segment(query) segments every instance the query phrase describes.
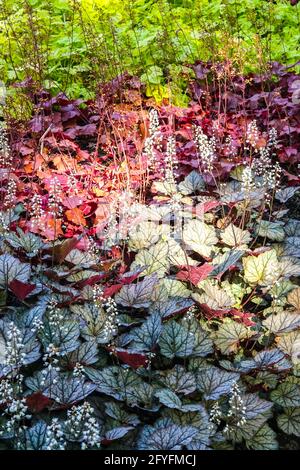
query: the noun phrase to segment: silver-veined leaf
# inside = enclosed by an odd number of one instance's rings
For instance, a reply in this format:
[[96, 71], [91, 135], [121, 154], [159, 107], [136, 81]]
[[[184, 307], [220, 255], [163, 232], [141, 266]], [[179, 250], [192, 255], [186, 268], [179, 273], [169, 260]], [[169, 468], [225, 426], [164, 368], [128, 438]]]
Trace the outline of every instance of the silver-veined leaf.
[[286, 256], [291, 256], [299, 258], [300, 256], [300, 237], [289, 237], [285, 239], [284, 246], [284, 250], [283, 255]]
[[120, 426], [107, 431], [103, 439], [107, 441], [114, 441], [118, 439], [120, 439], [126, 435], [132, 430], [135, 428], [131, 426]]
[[135, 284], [124, 285], [121, 289], [115, 296], [115, 302], [123, 306], [137, 308], [147, 307], [150, 305], [153, 293], [154, 288], [158, 282], [158, 277], [155, 275], [145, 277], [142, 281]]
[[259, 450], [278, 450], [278, 443], [276, 439], [276, 433], [272, 430], [268, 424], [264, 424], [249, 440], [246, 440], [246, 445], [248, 449]]
[[272, 401], [277, 404], [285, 408], [292, 407], [300, 407], [300, 385], [295, 383], [290, 382], [287, 380], [278, 386], [276, 390], [272, 391], [271, 396]]
[[179, 397], [173, 391], [166, 388], [158, 390], [155, 392], [155, 396], [159, 399], [160, 403], [161, 403], [169, 408], [179, 409], [180, 410], [182, 406], [182, 403]]
[[265, 237], [271, 240], [279, 242], [283, 241], [285, 237], [284, 227], [284, 223], [282, 222], [273, 222], [265, 220], [261, 220], [258, 225], [257, 228], [257, 234], [262, 237]]
[[285, 232], [288, 237], [300, 237], [300, 220], [294, 219], [289, 219], [284, 228]]
[[219, 276], [226, 272], [229, 268], [236, 265], [243, 255], [245, 251], [237, 250], [231, 250], [231, 251], [218, 255], [214, 258], [213, 263], [215, 267], [211, 273], [210, 272], [210, 276]]
[[107, 367], [101, 370], [98, 369], [86, 368], [86, 373], [89, 378], [96, 386], [97, 391], [112, 397], [118, 400], [124, 400], [130, 390], [135, 388], [137, 389], [141, 384], [141, 378], [133, 371], [125, 367], [111, 366], [112, 367]]
[[182, 194], [187, 195], [203, 190], [205, 187], [205, 183], [203, 178], [197, 171], [193, 170], [191, 173], [190, 172], [180, 184], [179, 182], [179, 190]]
[[282, 188], [276, 191], [275, 198], [276, 199], [282, 203], [286, 203], [289, 199], [293, 197], [296, 192], [300, 189], [299, 187], [285, 187], [287, 188]]
[[299, 313], [297, 313], [286, 311], [282, 311], [284, 312], [280, 312], [272, 314], [266, 319], [262, 323], [271, 333], [278, 334], [286, 333], [290, 331], [294, 330], [300, 327], [300, 317]]
[[137, 446], [138, 450], [150, 450], [154, 451], [159, 450], [166, 450], [170, 451], [177, 450], [181, 450], [183, 446], [187, 446], [197, 435], [197, 429], [190, 426], [181, 426], [173, 424], [167, 424], [169, 425], [155, 426], [145, 426], [140, 435]]
[[76, 378], [67, 374], [59, 374], [55, 382], [51, 384], [49, 388], [42, 393], [55, 401], [60, 404], [68, 405], [82, 400], [92, 393], [95, 389], [97, 385], [85, 381], [84, 378]]
[[152, 351], [156, 345], [158, 341], [161, 334], [162, 328], [161, 316], [157, 312], [148, 317], [141, 327], [134, 328], [130, 333], [129, 337], [132, 342], [132, 347], [138, 350], [147, 351]]
[[18, 259], [7, 253], [3, 253], [5, 254], [0, 255], [0, 288], [6, 288], [11, 281], [16, 280], [26, 283], [29, 279], [31, 271], [30, 264], [21, 263]]
[[17, 228], [17, 233], [11, 232], [6, 239], [11, 246], [17, 249], [23, 249], [26, 253], [29, 258], [36, 256], [40, 250], [46, 246], [43, 241], [41, 237], [29, 232], [25, 233], [21, 230]]
[[227, 354], [236, 351], [241, 341], [250, 338], [254, 333], [250, 328], [241, 323], [239, 323], [231, 319], [226, 318], [215, 333], [213, 337], [216, 347], [221, 350], [222, 354]]
[[171, 359], [175, 357], [188, 357], [193, 351], [194, 343], [194, 339], [193, 334], [190, 334], [190, 332], [174, 320], [171, 320], [164, 325], [164, 328], [159, 341], [160, 351], [162, 355]]
[[203, 393], [203, 398], [206, 400], [217, 400], [223, 395], [229, 394], [232, 387], [234, 383], [236, 383], [239, 378], [239, 374], [225, 371], [213, 366], [200, 372], [196, 376], [196, 380], [198, 389]]
[[186, 371], [184, 367], [179, 365], [175, 365], [173, 369], [166, 372], [162, 372], [160, 380], [166, 387], [176, 393], [186, 395], [193, 393], [196, 389], [196, 385], [194, 373]]
[[278, 427], [285, 433], [289, 435], [294, 435], [298, 437], [300, 437], [300, 408], [285, 408], [284, 412], [285, 413], [278, 416], [277, 421]]

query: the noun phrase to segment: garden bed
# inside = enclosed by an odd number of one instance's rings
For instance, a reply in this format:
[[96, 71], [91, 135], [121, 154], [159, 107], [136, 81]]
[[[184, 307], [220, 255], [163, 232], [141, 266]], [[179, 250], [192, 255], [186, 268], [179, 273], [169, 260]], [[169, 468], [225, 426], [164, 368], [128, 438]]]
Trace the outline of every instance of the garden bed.
[[299, 447], [300, 426], [300, 289], [299, 146], [299, 76], [274, 62], [266, 75], [241, 76], [230, 62], [216, 65], [198, 62], [191, 67], [197, 77], [190, 83], [188, 108], [173, 107], [167, 100], [159, 105], [147, 96], [139, 79], [124, 73], [103, 87], [94, 101], [70, 100], [62, 93], [53, 98], [27, 81], [18, 85], [35, 106], [28, 122], [7, 119], [7, 129], [1, 132], [1, 151], [0, 360], [0, 440], [2, 448], [25, 449], [135, 449], [166, 450], [247, 449], [258, 450]]

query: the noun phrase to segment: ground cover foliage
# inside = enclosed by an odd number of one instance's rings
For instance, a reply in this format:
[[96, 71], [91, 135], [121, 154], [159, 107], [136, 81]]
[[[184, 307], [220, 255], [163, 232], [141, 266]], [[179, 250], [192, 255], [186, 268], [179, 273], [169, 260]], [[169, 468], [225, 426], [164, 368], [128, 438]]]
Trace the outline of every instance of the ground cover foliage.
[[216, 64], [198, 62], [191, 66], [197, 78], [190, 83], [188, 108], [175, 107], [165, 101], [160, 107], [151, 99], [138, 78], [124, 73], [102, 87], [94, 101], [69, 100], [63, 93], [53, 97], [46, 91], [38, 92], [30, 79], [16, 85], [33, 104], [29, 121], [19, 121], [4, 110], [7, 128], [1, 130], [0, 378], [0, 440], [2, 449], [149, 449], [153, 450], [260, 449], [299, 448], [300, 424], [300, 298], [299, 141], [299, 76], [275, 62], [264, 75], [240, 75], [229, 62]]

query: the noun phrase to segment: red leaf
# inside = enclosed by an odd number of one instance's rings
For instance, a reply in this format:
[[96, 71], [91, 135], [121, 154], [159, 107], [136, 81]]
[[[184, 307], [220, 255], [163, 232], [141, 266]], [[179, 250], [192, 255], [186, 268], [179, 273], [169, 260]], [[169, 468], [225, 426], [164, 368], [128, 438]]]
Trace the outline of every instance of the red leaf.
[[140, 353], [132, 352], [122, 349], [114, 349], [110, 348], [109, 350], [123, 362], [136, 369], [140, 367], [146, 367], [148, 364], [148, 360], [146, 355]]
[[107, 273], [103, 273], [105, 274], [101, 274], [95, 275], [87, 279], [85, 279], [76, 283], [77, 287], [81, 289], [85, 286], [90, 285], [88, 286], [92, 286], [94, 285], [105, 278], [106, 276], [107, 278]]
[[185, 281], [189, 281], [193, 284], [196, 285], [201, 281], [205, 279], [206, 279], [209, 274], [214, 268], [213, 266], [208, 263], [205, 263], [201, 266], [196, 267], [194, 266], [184, 266], [183, 270], [178, 272], [176, 276], [179, 280]]
[[230, 316], [236, 317], [236, 320], [241, 323], [245, 324], [247, 326], [254, 326], [255, 324], [252, 320], [253, 314], [251, 313], [242, 312], [234, 308], [228, 309], [214, 309], [210, 308], [207, 304], [199, 304], [202, 311], [208, 320], [210, 320], [214, 318], [222, 318], [225, 316], [232, 315]]
[[237, 318], [236, 319], [237, 321], [242, 323], [246, 325], [247, 326], [254, 326], [255, 324], [256, 323], [252, 321], [253, 314], [251, 313], [242, 312], [234, 308], [230, 310], [230, 314]]
[[45, 396], [40, 392], [36, 392], [26, 398], [26, 403], [30, 411], [34, 413], [39, 413], [52, 403], [52, 402], [49, 398]]
[[223, 204], [219, 201], [208, 201], [203, 203], [198, 204], [196, 208], [197, 212], [204, 213], [208, 212], [213, 209]]
[[53, 247], [52, 253], [54, 257], [54, 260], [59, 263], [62, 263], [66, 257], [70, 252], [77, 244], [79, 240], [79, 238], [75, 237], [74, 238], [68, 239], [66, 240], [62, 243]]
[[140, 269], [135, 273], [129, 276], [123, 275], [123, 276], [120, 280], [122, 283], [123, 284], [127, 285], [130, 284], [139, 277], [139, 276], [144, 270], [145, 269]]
[[70, 209], [74, 209], [82, 203], [82, 198], [78, 196], [69, 196], [71, 197], [66, 197], [63, 201], [64, 206]]
[[9, 287], [11, 290], [19, 300], [23, 300], [36, 288], [35, 284], [27, 284], [20, 281], [16, 279], [15, 279], [9, 283]]
[[122, 284], [117, 284], [105, 288], [103, 293], [104, 297], [110, 297], [117, 293], [122, 287]]
[[82, 210], [80, 208], [76, 207], [75, 208], [67, 210], [65, 213], [66, 216], [68, 220], [76, 225], [84, 226], [86, 225], [86, 221]]

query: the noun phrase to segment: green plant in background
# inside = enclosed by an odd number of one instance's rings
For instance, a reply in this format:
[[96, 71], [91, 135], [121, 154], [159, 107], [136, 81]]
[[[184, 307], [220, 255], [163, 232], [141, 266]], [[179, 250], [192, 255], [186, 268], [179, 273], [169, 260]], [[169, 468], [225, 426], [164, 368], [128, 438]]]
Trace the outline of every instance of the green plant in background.
[[219, 60], [230, 59], [237, 62], [245, 71], [264, 69], [268, 61], [273, 60], [288, 64], [296, 63], [299, 58], [298, 47], [300, 37], [299, 30], [299, 5], [292, 6], [288, 0], [279, 0], [275, 2], [260, 0], [248, 0], [241, 2], [233, 0], [123, 0], [18, 0], [0, 0], [0, 79], [10, 83], [30, 77], [54, 92], [63, 91], [70, 96], [88, 98], [94, 93], [97, 83], [108, 80], [125, 71], [138, 74], [147, 85], [147, 93], [160, 101], [167, 96], [175, 103], [181, 105], [186, 103], [185, 90], [189, 75], [183, 65], [199, 60]]

